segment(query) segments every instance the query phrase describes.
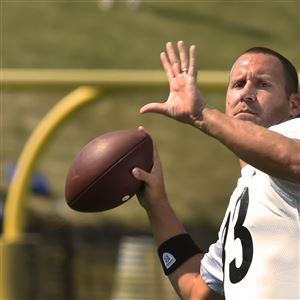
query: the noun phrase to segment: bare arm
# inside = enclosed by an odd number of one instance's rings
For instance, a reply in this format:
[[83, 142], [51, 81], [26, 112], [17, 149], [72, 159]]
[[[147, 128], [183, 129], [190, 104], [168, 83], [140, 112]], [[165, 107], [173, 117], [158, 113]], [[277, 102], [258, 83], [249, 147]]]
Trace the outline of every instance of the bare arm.
[[[138, 195], [139, 202], [145, 209], [147, 213], [154, 238], [158, 246], [168, 239], [179, 234], [186, 232], [182, 224], [177, 218], [167, 198], [165, 190], [161, 163], [156, 149], [155, 148], [154, 157], [154, 165], [150, 174], [140, 169], [136, 168], [133, 170], [133, 174], [137, 179], [145, 182], [144, 188]], [[197, 254], [188, 260], [171, 274], [169, 275], [169, 279], [177, 293], [182, 299], [213, 300], [225, 299], [211, 290], [202, 279], [201, 275], [199, 274], [200, 268], [200, 263], [203, 256], [202, 254]]]
[[300, 141], [291, 139], [262, 127], [246, 121], [243, 121], [229, 117], [217, 110], [205, 108], [202, 113], [202, 121], [194, 121], [194, 126], [198, 128], [207, 134], [219, 140], [233, 152], [242, 160], [266, 173], [279, 178], [291, 181], [296, 183], [300, 183]]
[[[249, 122], [240, 120], [227, 116], [223, 113], [215, 109], [209, 109], [206, 105], [204, 100], [197, 86], [196, 51], [195, 46], [190, 46], [189, 59], [186, 53], [185, 46], [181, 40], [178, 44], [179, 55], [180, 59], [178, 59], [171, 43], [167, 43], [166, 52], [161, 53], [161, 60], [167, 75], [170, 86], [170, 93], [166, 102], [162, 103], [149, 103], [142, 107], [140, 113], [151, 112], [160, 113], [184, 123], [194, 126], [203, 132], [215, 138], [225, 145], [242, 160], [251, 165], [273, 176], [300, 184], [300, 141], [294, 140], [281, 135]], [[298, 105], [295, 114], [300, 112], [300, 97], [298, 94]], [[188, 65], [189, 69], [187, 73], [182, 72]]]

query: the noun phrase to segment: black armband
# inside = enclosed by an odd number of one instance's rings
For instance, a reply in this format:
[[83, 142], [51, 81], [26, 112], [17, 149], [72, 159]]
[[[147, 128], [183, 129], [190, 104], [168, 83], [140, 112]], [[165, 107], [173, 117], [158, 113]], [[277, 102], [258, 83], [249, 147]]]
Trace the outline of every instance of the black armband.
[[192, 239], [189, 234], [180, 234], [169, 239], [164, 242], [159, 246], [158, 251], [159, 258], [163, 268], [165, 275], [168, 275], [174, 271], [190, 258], [195, 255], [199, 253], [203, 253], [201, 250]]

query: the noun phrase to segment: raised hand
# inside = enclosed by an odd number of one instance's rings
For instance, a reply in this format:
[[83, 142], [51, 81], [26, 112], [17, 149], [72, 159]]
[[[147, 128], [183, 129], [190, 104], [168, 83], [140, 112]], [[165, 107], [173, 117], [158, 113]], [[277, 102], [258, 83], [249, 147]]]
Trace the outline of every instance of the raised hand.
[[147, 104], [140, 109], [141, 113], [153, 112], [160, 113], [185, 123], [193, 124], [196, 119], [201, 119], [201, 115], [202, 111], [205, 106], [205, 103], [197, 86], [196, 52], [196, 48], [193, 44], [189, 50], [189, 57], [187, 54], [185, 46], [183, 41], [179, 41], [177, 44], [179, 55], [179, 60], [176, 54], [173, 46], [171, 42], [166, 43], [166, 52], [161, 53], [160, 58], [168, 79], [170, 88], [170, 93], [166, 102], [162, 103], [151, 103]]

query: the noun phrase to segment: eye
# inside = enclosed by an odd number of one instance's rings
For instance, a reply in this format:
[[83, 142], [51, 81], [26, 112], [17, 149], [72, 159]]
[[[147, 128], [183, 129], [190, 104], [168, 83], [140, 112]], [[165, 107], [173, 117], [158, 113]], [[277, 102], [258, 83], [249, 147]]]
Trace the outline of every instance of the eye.
[[232, 88], [243, 88], [245, 84], [245, 81], [237, 81], [232, 84]]
[[262, 88], [266, 88], [270, 86], [270, 84], [268, 82], [264, 81], [259, 81], [258, 84], [258, 86]]

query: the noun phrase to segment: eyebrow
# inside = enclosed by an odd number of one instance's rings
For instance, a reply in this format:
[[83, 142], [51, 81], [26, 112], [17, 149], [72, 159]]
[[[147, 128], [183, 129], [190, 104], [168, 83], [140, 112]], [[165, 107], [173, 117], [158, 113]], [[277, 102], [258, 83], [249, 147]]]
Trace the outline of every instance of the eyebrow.
[[[271, 80], [272, 78], [273, 77], [267, 74], [258, 74], [254, 76], [254, 78], [267, 80]], [[244, 79], [245, 77], [242, 73], [241, 75], [231, 76], [229, 76], [229, 81], [233, 81], [240, 80]]]

